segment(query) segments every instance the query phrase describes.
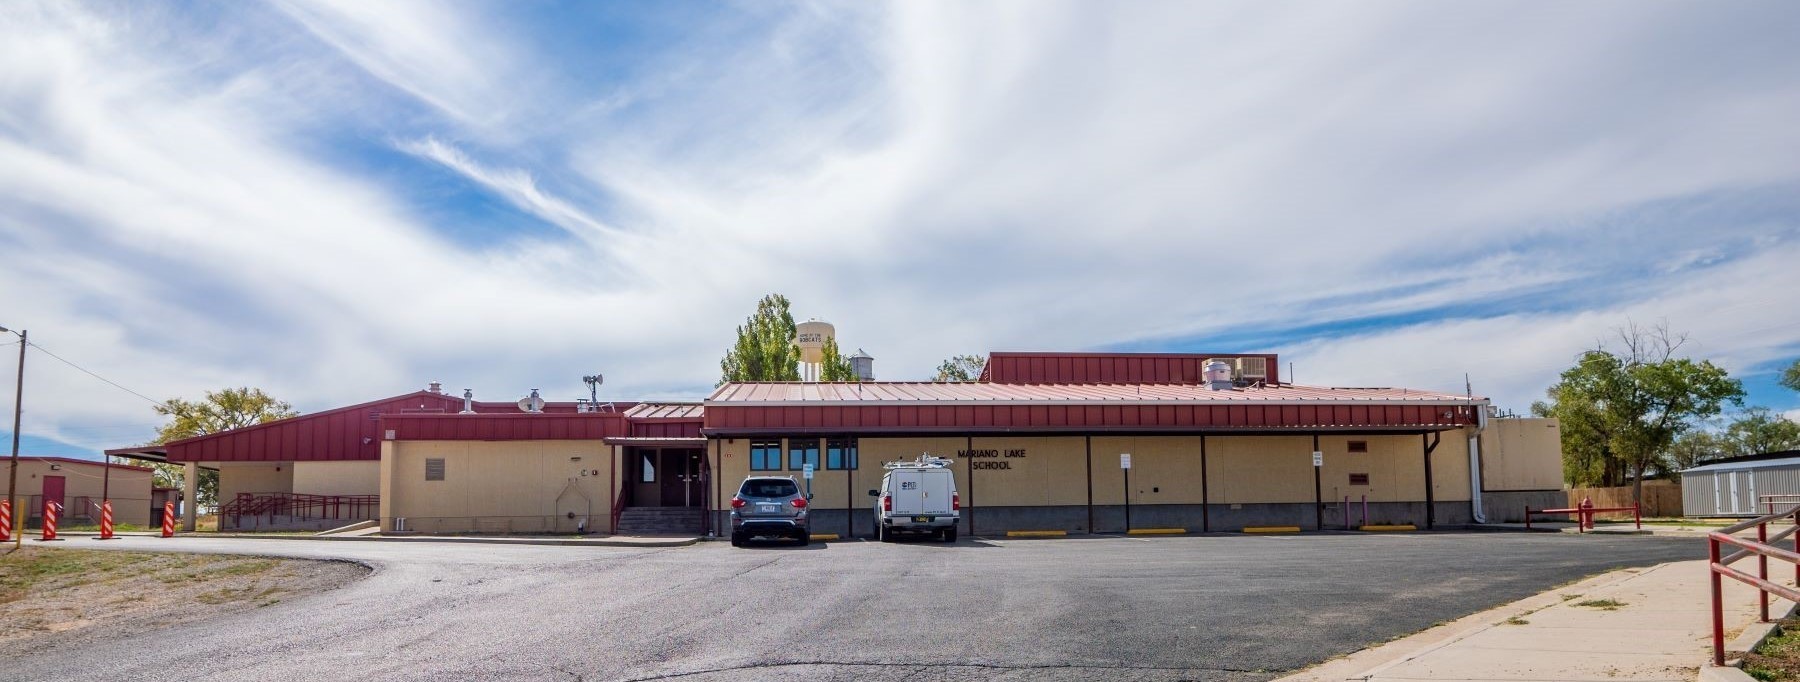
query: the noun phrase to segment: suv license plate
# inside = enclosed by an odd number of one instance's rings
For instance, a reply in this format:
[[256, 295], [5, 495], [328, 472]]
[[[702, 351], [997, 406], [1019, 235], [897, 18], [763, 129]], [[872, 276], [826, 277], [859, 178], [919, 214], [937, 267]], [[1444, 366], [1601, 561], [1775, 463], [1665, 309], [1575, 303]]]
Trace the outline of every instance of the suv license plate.
[[758, 512], [768, 514], [776, 513], [779, 509], [778, 505], [767, 504], [758, 505]]
[[928, 516], [916, 516], [912, 518], [916, 522], [932, 522], [934, 519], [934, 517]]

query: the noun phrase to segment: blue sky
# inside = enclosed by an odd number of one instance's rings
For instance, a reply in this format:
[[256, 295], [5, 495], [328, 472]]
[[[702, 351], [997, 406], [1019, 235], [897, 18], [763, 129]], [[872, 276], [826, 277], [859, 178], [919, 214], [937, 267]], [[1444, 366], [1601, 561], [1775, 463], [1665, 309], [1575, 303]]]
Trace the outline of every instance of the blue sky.
[[[1790, 2], [1532, 4], [1399, 2], [1290, 6], [1261, 3], [370, 3], [338, 2], [95, 4], [17, 2], [0, 7], [0, 326], [29, 329], [42, 346], [149, 397], [192, 397], [223, 386], [258, 385], [308, 411], [414, 390], [433, 380], [505, 400], [535, 388], [562, 400], [584, 393], [579, 376], [604, 371], [611, 398], [699, 398], [710, 390], [733, 327], [765, 292], [787, 293], [798, 316], [832, 320], [844, 345], [868, 350], [882, 379], [922, 378], [946, 355], [994, 350], [1280, 351], [1303, 382], [1461, 390], [1464, 375], [1500, 405], [1522, 411], [1577, 354], [1631, 321], [1689, 332], [1688, 351], [1728, 366], [1758, 403], [1800, 415], [1800, 397], [1774, 381], [1800, 349], [1800, 47], [1800, 9]], [[147, 402], [34, 352], [27, 375], [26, 451], [76, 455], [145, 440], [158, 422]]]

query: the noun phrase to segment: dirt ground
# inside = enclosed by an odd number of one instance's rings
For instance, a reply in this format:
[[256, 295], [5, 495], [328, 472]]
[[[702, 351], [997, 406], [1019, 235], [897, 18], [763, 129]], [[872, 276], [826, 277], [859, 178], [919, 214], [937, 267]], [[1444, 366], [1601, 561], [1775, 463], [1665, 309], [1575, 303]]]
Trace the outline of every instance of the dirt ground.
[[301, 595], [335, 588], [368, 575], [368, 568], [354, 564], [241, 556], [132, 552], [27, 546], [14, 553], [10, 547], [0, 551], [0, 646], [0, 658], [23, 655], [93, 636], [112, 638], [229, 613], [269, 606]]

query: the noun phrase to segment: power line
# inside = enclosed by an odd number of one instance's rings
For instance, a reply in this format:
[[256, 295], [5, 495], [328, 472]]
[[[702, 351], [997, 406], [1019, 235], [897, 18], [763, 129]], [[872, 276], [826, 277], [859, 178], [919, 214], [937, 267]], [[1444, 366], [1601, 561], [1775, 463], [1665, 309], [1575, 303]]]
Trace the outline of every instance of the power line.
[[96, 379], [155, 405], [162, 405], [162, 402], [135, 391], [72, 362], [46, 349], [35, 342], [31, 342], [30, 346], [63, 363]]

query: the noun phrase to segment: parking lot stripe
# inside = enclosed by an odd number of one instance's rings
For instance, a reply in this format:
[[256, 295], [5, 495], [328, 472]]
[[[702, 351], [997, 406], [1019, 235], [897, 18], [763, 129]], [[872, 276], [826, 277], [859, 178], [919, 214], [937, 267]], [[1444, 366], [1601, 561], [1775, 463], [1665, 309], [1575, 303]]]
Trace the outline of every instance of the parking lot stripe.
[[1059, 537], [1066, 536], [1068, 532], [1061, 530], [1036, 530], [1032, 531], [1009, 531], [1006, 533], [1007, 537]]

